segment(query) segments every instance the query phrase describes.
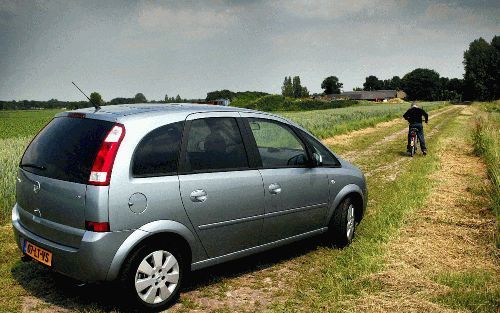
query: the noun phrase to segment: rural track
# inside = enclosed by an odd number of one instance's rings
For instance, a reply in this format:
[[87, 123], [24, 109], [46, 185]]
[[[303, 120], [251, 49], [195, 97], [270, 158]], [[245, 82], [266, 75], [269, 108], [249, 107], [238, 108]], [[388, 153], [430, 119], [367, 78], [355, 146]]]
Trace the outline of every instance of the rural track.
[[[390, 173], [382, 178], [383, 179], [392, 180], [396, 179], [399, 173], [396, 169], [400, 167], [404, 163], [412, 162], [410, 157], [404, 157], [395, 160], [395, 161], [373, 169], [369, 170], [365, 172], [365, 176], [370, 176], [379, 173], [387, 172]], [[433, 128], [430, 132], [424, 134], [426, 140], [429, 140], [439, 133], [442, 127], [448, 123], [461, 111], [461, 108], [454, 107], [452, 109], [444, 111], [438, 113], [433, 116], [434, 118], [441, 115], [445, 113], [450, 114], [441, 121], [436, 125]], [[397, 131], [398, 136], [395, 136], [395, 134], [385, 137], [382, 141], [386, 142], [395, 140], [405, 136], [408, 130], [404, 129], [403, 131]], [[385, 139], [391, 137], [390, 141]], [[352, 160], [349, 161], [353, 162]]]
[[[355, 162], [357, 160], [373, 153], [375, 149], [380, 149], [385, 143], [393, 141], [396, 139], [400, 139], [405, 137], [403, 136], [408, 132], [408, 127], [404, 121], [401, 121], [403, 128], [391, 134], [385, 136], [379, 140], [373, 143], [369, 146], [363, 149], [352, 150], [348, 152], [340, 155], [341, 157], [351, 162]], [[434, 113], [429, 114], [429, 120], [431, 121], [436, 118], [440, 116], [457, 110], [457, 106], [452, 106], [441, 109]], [[329, 138], [323, 140], [324, 143], [335, 142], [337, 137], [341, 137], [342, 135]], [[389, 122], [390, 123], [402, 120], [400, 117]], [[359, 134], [360, 136], [364, 135], [361, 131]], [[376, 131], [377, 126], [375, 126], [373, 131]], [[353, 137], [356, 136], [356, 132], [354, 132]]]

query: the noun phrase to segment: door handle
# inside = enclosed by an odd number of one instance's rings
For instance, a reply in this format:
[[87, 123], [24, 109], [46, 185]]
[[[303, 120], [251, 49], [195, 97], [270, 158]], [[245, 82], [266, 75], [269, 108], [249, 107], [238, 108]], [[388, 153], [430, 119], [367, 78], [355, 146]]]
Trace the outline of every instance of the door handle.
[[269, 185], [268, 189], [271, 194], [277, 194], [281, 193], [282, 190], [280, 185], [277, 183], [273, 183]]
[[198, 189], [191, 192], [190, 197], [191, 201], [194, 202], [202, 202], [206, 201], [207, 197], [207, 195], [206, 191], [201, 189]]

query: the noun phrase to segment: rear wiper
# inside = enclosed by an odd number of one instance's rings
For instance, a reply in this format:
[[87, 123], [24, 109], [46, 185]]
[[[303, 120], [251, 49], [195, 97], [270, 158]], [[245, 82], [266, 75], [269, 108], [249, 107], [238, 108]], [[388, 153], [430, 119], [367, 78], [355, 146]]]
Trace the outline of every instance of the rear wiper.
[[30, 163], [23, 163], [25, 164], [20, 164], [21, 168], [28, 167], [35, 168], [40, 170], [44, 170], [47, 168], [43, 166]]

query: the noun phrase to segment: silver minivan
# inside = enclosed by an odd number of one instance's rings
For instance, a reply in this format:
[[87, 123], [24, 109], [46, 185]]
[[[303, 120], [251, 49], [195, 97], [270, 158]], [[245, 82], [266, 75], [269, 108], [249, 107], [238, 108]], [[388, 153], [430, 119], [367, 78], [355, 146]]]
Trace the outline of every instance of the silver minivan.
[[324, 232], [336, 246], [346, 246], [353, 240], [356, 225], [362, 220], [367, 201], [367, 190], [364, 176], [359, 169], [335, 155], [302, 127], [279, 116], [251, 110], [228, 107], [191, 104], [136, 104], [105, 106], [98, 110], [88, 108], [58, 114], [30, 143], [20, 162], [17, 179], [16, 203], [12, 211], [12, 221], [17, 244], [24, 254], [65, 275], [84, 282], [115, 281], [127, 291], [136, 304], [145, 309], [161, 310], [175, 301], [187, 272], [259, 252]]

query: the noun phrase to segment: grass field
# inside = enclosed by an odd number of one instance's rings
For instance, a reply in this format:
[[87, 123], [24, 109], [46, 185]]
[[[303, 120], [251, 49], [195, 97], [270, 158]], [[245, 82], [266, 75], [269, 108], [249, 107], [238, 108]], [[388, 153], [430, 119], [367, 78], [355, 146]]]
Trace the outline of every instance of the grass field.
[[[179, 303], [171, 309], [176, 312], [254, 312], [258, 311], [275, 312], [403, 312], [495, 312], [500, 298], [498, 263], [495, 256], [495, 216], [490, 208], [498, 208], [498, 184], [487, 183], [498, 176], [498, 105], [448, 106], [442, 103], [423, 104], [428, 111], [435, 109], [425, 130], [430, 154], [424, 158], [420, 156], [411, 159], [403, 155], [406, 126], [404, 121], [391, 119], [401, 116], [407, 105], [385, 105], [282, 114], [322, 137], [332, 149], [361, 168], [367, 176], [370, 198], [365, 219], [360, 225], [355, 242], [349, 247], [341, 250], [328, 247], [320, 238], [309, 240], [262, 254], [197, 272], [184, 289]], [[14, 198], [12, 188], [19, 156], [36, 131], [19, 130], [21, 135], [0, 139], [1, 209], [4, 226], [0, 227], [0, 285], [0, 312], [97, 312], [124, 311], [120, 304], [120, 295], [113, 295], [112, 290], [104, 286], [75, 287], [34, 263], [21, 263], [7, 221]], [[39, 116], [20, 111], [34, 124], [43, 125], [49, 117], [48, 111]], [[0, 111], [0, 128], [6, 127]], [[474, 122], [477, 115], [482, 122]]]

